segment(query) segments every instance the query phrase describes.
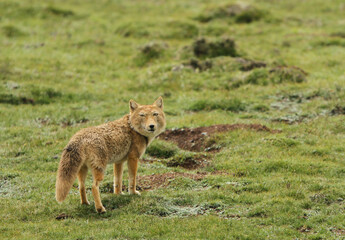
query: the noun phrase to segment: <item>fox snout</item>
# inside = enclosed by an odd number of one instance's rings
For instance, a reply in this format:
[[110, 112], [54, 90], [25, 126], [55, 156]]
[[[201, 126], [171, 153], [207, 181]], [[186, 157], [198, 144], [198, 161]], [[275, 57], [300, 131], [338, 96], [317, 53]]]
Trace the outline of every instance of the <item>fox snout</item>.
[[156, 125], [154, 124], [150, 124], [145, 128], [149, 131], [154, 132], [156, 129]]

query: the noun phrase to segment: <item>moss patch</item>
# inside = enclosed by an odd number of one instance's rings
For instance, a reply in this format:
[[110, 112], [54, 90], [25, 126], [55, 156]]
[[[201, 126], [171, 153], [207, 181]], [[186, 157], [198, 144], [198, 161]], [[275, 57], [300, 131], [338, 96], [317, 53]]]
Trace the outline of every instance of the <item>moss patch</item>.
[[244, 6], [236, 4], [232, 4], [224, 6], [218, 8], [209, 10], [195, 18], [201, 22], [208, 22], [215, 19], [228, 19], [233, 21], [236, 23], [250, 23], [262, 19], [266, 14], [267, 16], [267, 12], [264, 11], [257, 8], [253, 6]]
[[191, 106], [187, 108], [187, 110], [196, 111], [203, 111], [201, 110], [209, 111], [218, 109], [221, 110], [236, 112], [243, 111], [245, 110], [245, 106], [243, 102], [238, 99], [226, 99], [224, 100], [218, 100], [220, 101], [212, 100], [201, 100], [194, 102]]
[[141, 47], [140, 50], [139, 54], [136, 56], [135, 61], [138, 66], [143, 66], [148, 63], [155, 59], [162, 57], [165, 52], [166, 48], [167, 50], [167, 45], [163, 43], [153, 42], [151, 42]]
[[236, 49], [234, 40], [229, 38], [225, 38], [217, 40], [212, 41], [205, 38], [200, 38], [195, 41], [192, 46], [193, 52], [196, 57], [204, 58], [208, 57], [211, 58], [221, 56], [230, 56], [234, 57], [238, 55]]

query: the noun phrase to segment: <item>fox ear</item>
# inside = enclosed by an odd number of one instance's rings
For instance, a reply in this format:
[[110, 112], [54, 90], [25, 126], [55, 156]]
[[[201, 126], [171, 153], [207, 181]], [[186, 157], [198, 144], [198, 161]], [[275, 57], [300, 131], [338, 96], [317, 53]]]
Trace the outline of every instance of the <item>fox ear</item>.
[[132, 99], [129, 101], [130, 111], [132, 112], [138, 108], [138, 104], [133, 100]]
[[160, 108], [163, 109], [163, 98], [160, 96], [154, 103], [153, 105], [155, 105]]

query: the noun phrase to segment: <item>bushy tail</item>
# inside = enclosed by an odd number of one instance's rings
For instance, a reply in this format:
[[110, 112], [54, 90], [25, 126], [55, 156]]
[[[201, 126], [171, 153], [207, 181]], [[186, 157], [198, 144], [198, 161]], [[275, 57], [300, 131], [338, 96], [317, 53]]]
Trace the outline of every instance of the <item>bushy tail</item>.
[[78, 147], [76, 144], [70, 143], [64, 150], [60, 161], [58, 170], [57, 174], [56, 185], [56, 201], [60, 202], [64, 201], [68, 194], [73, 184], [74, 180], [75, 180], [83, 162], [80, 156]]

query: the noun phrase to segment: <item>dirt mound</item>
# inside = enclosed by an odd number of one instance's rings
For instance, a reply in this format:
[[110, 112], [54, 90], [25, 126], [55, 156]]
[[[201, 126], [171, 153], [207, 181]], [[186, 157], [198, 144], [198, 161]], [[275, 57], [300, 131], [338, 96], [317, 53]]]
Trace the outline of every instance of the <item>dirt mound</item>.
[[140, 49], [142, 54], [143, 54], [149, 58], [154, 58], [160, 56], [163, 50], [164, 51], [167, 47], [168, 46], [164, 43], [151, 42], [145, 45]]
[[336, 105], [335, 108], [332, 109], [330, 113], [330, 115], [345, 115], [345, 106]]
[[150, 62], [163, 56], [165, 53], [168, 46], [166, 43], [162, 42], [151, 42], [143, 46], [138, 50], [140, 50], [138, 54], [134, 59], [137, 65], [141, 67]]
[[[167, 187], [174, 178], [180, 177], [192, 179], [197, 181], [202, 179], [208, 174], [205, 172], [199, 172], [195, 174], [190, 173], [170, 172], [169, 173], [157, 174], [148, 175], [140, 176], [140, 174], [137, 178], [137, 183], [136, 190], [142, 191], [149, 190], [153, 190], [160, 187]], [[113, 182], [104, 182], [100, 187], [101, 194], [102, 193], [113, 193]], [[122, 191], [124, 192], [128, 192], [128, 187], [125, 183], [122, 186]], [[218, 174], [218, 172], [214, 172], [216, 173], [211, 173], [214, 174]], [[76, 190], [79, 187], [75, 186]], [[92, 188], [88, 188], [89, 191]], [[65, 216], [63, 216], [59, 219], [61, 219]]]
[[[186, 169], [191, 170], [199, 168], [202, 168], [210, 164], [209, 160], [210, 156], [202, 153], [201, 154], [195, 153], [191, 154], [185, 154], [187, 155], [182, 154], [178, 154], [169, 159], [165, 161], [158, 160], [167, 166], [168, 167], [181, 167]], [[150, 164], [158, 161], [154, 158], [144, 158], [140, 160], [142, 163], [146, 163]]]
[[192, 128], [188, 128], [174, 129], [168, 130], [161, 134], [158, 138], [164, 140], [173, 142], [177, 144], [180, 148], [185, 150], [197, 152], [202, 151], [213, 150], [211, 149], [207, 149], [206, 141], [208, 137], [217, 133], [225, 132], [240, 129], [250, 129], [258, 131], [264, 131], [274, 133], [281, 132], [278, 130], [273, 130], [264, 125], [258, 124], [231, 124], [233, 125], [225, 124], [220, 125], [216, 125], [205, 127]]
[[193, 169], [205, 167], [208, 163], [207, 158], [209, 157], [205, 155], [203, 156], [204, 155], [195, 154], [197, 155], [183, 156], [176, 156], [174, 157], [169, 161], [165, 164], [169, 167], [181, 167], [187, 169]]
[[236, 48], [234, 40], [226, 37], [224, 38], [213, 41], [210, 40], [205, 38], [200, 38], [195, 41], [192, 46], [193, 50], [195, 56], [201, 58], [211, 58], [221, 56], [230, 56], [235, 57], [238, 55], [236, 51]]
[[169, 172], [171, 173], [156, 174], [143, 176], [138, 176], [138, 186], [142, 189], [146, 190], [150, 190], [155, 189], [161, 187], [166, 187], [170, 184], [171, 180], [172, 180], [178, 177], [182, 177], [191, 179], [195, 180], [199, 180], [203, 179], [206, 175], [206, 173], [199, 173], [195, 174], [187, 173]]
[[184, 65], [184, 66], [193, 68], [195, 70], [204, 71], [208, 69], [212, 68], [212, 61], [208, 60], [203, 61], [195, 59], [190, 59], [190, 61], [182, 65]]
[[265, 63], [260, 61], [256, 61], [248, 59], [240, 58], [236, 58], [236, 60], [240, 65], [240, 70], [243, 71], [248, 71], [252, 70], [256, 68], [260, 68], [265, 67], [268, 65]]

